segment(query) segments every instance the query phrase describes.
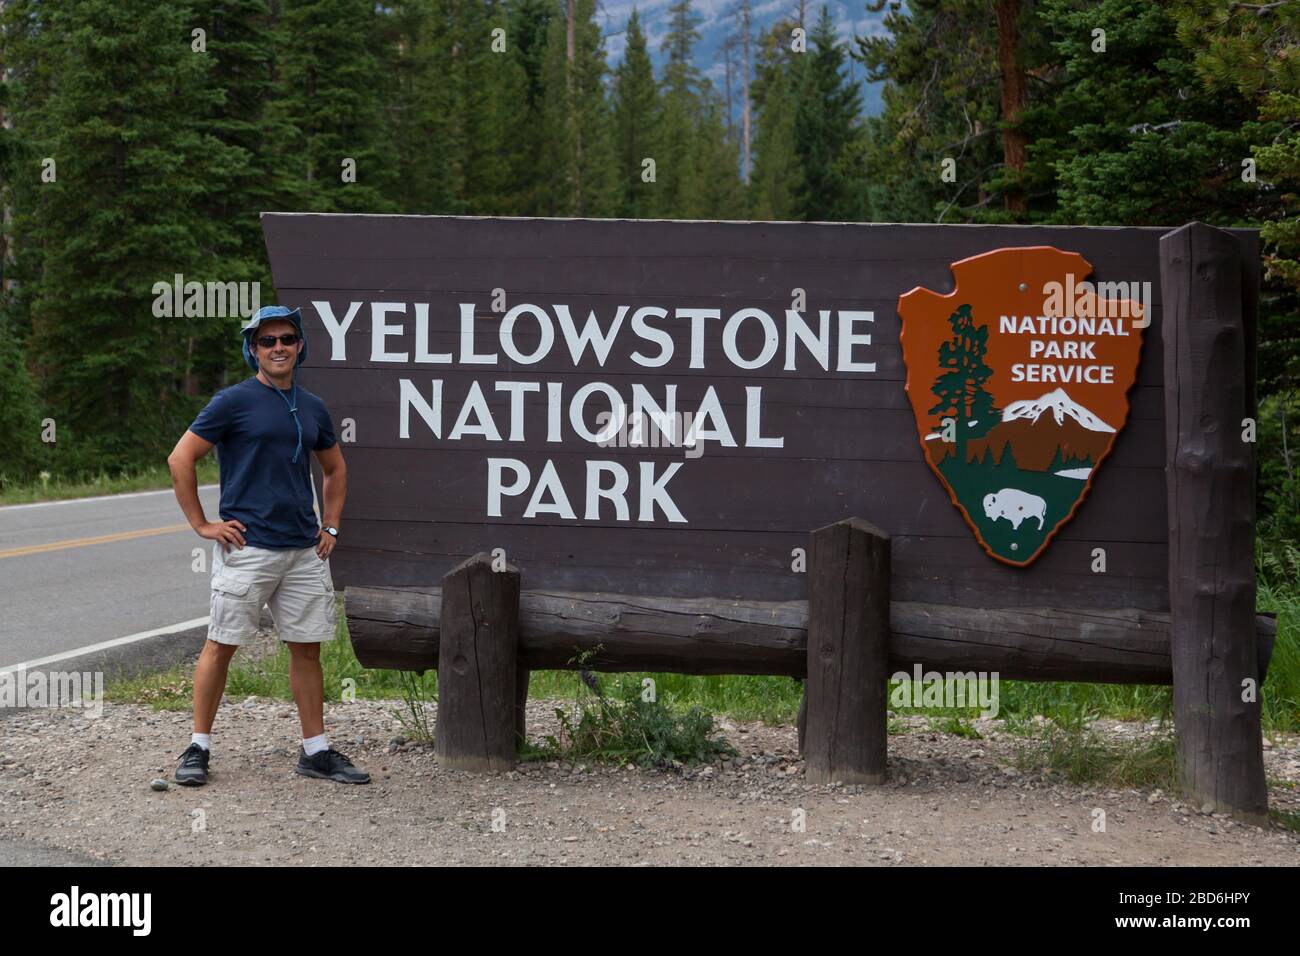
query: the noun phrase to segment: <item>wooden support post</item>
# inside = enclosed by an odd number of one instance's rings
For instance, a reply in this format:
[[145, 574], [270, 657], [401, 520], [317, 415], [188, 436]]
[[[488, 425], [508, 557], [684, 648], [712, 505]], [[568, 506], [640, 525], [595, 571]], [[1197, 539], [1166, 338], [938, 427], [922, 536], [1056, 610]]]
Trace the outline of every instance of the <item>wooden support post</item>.
[[515, 697], [515, 740], [516, 750], [522, 747], [526, 740], [526, 707], [530, 677], [530, 672], [526, 667], [518, 666], [516, 672]]
[[853, 518], [816, 530], [811, 534], [804, 751], [808, 783], [883, 784], [886, 777], [887, 737], [887, 679], [890, 608], [890, 544], [888, 535], [861, 519]]
[[1194, 222], [1162, 237], [1160, 251], [1164, 314], [1161, 330], [1164, 353], [1171, 652], [1175, 721], [1184, 788], [1193, 802], [1258, 823], [1267, 820], [1267, 795], [1262, 756], [1259, 667], [1256, 647], [1254, 542], [1254, 444], [1243, 440], [1243, 419], [1254, 412], [1248, 406], [1254, 385], [1247, 381], [1253, 319], [1244, 315], [1241, 247], [1234, 235]]
[[443, 577], [441, 594], [438, 714], [436, 732], [436, 754], [447, 768], [483, 772], [512, 770], [516, 763], [516, 689], [520, 578], [518, 569], [507, 565], [502, 571], [493, 571], [491, 555], [479, 552]]

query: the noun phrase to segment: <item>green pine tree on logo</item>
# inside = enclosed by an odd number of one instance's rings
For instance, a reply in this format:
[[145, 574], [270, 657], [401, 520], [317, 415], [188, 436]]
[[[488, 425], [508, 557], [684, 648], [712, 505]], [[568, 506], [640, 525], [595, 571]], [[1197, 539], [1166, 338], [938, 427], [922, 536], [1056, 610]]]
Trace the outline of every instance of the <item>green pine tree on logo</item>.
[[940, 346], [939, 365], [944, 370], [936, 380], [931, 390], [939, 400], [928, 412], [944, 418], [954, 418], [956, 427], [955, 453], [957, 462], [964, 462], [967, 439], [981, 437], [996, 424], [1001, 410], [995, 407], [992, 396], [983, 387], [992, 372], [985, 362], [988, 333], [987, 326], [973, 324], [971, 305], [966, 304], [959, 307], [949, 318], [953, 333], [952, 338]]

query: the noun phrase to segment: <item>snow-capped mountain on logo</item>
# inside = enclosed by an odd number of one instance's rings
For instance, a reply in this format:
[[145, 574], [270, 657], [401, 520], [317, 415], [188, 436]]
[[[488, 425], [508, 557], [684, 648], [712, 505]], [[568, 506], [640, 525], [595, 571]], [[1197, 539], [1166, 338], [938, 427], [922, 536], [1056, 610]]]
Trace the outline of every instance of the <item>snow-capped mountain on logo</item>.
[[1116, 430], [1080, 404], [1072, 400], [1063, 389], [1057, 389], [1036, 399], [1012, 402], [1004, 409], [1002, 417], [1003, 422], [1021, 418], [1028, 418], [1037, 421], [1044, 411], [1051, 410], [1057, 425], [1063, 424], [1064, 417], [1068, 415], [1089, 431], [1112, 433]]
[[[1061, 388], [1036, 398], [1011, 402], [1003, 411], [997, 424], [978, 437], [968, 439], [964, 444], [964, 462], [1000, 465], [1009, 452], [1017, 467], [1031, 471], [1060, 474], [1063, 470], [1075, 470], [1075, 477], [1088, 477], [1091, 468], [1105, 453], [1116, 431], [1081, 404], [1076, 402]], [[957, 451], [956, 443], [931, 445], [931, 452], [937, 462], [941, 462]]]

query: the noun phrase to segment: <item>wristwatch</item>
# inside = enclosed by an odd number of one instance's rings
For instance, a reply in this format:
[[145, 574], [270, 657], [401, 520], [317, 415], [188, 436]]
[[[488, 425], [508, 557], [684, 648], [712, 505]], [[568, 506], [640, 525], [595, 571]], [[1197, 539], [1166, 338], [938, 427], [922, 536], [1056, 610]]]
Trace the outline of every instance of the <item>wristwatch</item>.
[[332, 535], [336, 539], [338, 538], [339, 532], [336, 527], [325, 527], [321, 530]]

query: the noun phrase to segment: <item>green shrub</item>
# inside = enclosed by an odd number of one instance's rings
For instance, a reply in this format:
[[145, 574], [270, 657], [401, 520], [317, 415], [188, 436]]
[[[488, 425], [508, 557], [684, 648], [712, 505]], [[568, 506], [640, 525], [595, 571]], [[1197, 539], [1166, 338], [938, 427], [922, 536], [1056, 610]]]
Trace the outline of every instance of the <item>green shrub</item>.
[[560, 724], [560, 736], [546, 735], [544, 746], [527, 748], [528, 755], [545, 759], [583, 759], [621, 763], [635, 763], [643, 767], [669, 767], [706, 762], [738, 754], [726, 741], [714, 738], [715, 724], [713, 716], [696, 705], [679, 712], [645, 689], [640, 680], [623, 674], [613, 678], [608, 692], [593, 675], [583, 671], [583, 681], [572, 708], [557, 707], [554, 712]]

